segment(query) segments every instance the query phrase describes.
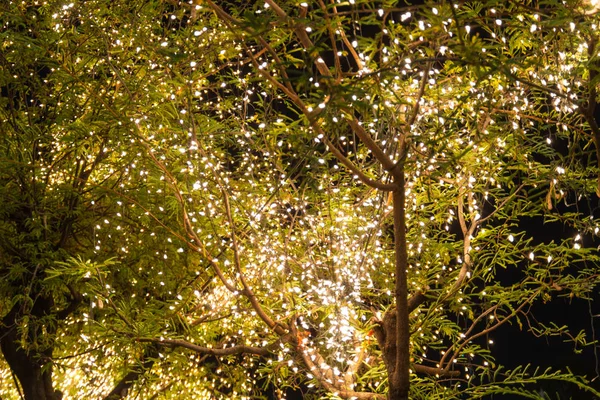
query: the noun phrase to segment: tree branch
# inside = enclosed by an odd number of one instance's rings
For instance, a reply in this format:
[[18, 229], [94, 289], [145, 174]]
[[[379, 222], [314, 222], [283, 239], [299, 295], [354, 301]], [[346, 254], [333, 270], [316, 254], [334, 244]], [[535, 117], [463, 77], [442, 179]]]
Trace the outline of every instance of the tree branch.
[[81, 303], [83, 299], [82, 295], [75, 290], [71, 284], [66, 284], [67, 287], [71, 293], [71, 297], [67, 306], [63, 309], [57, 312], [56, 315], [59, 320], [63, 320], [73, 313]]
[[441, 368], [435, 367], [426, 366], [418, 364], [412, 364], [412, 368], [415, 372], [432, 376], [447, 377], [456, 377], [460, 376], [460, 371], [452, 371]]
[[[513, 310], [510, 314], [490, 327], [483, 330], [469, 337], [468, 333], [472, 332], [476, 323], [484, 316], [480, 316], [473, 322], [461, 344], [456, 349], [446, 363], [446, 367], [443, 367], [445, 371], [449, 371], [451, 366], [453, 365], [453, 361], [457, 358], [460, 352], [468, 343], [495, 330], [518, 314], [527, 304], [530, 304], [541, 291], [540, 287], [517, 308]], [[451, 351], [447, 351], [440, 361], [440, 366], [443, 365], [445, 360]]]
[[365, 392], [357, 392], [345, 388], [341, 388], [334, 383], [333, 374], [332, 370], [330, 369], [324, 372], [316, 363], [312, 361], [310, 356], [298, 345], [297, 350], [303, 362], [307, 366], [314, 377], [319, 383], [324, 388], [330, 392], [344, 399], [377, 400], [385, 400], [386, 396], [381, 394]]
[[[259, 68], [259, 64], [246, 44], [242, 40], [242, 44], [246, 51], [252, 59], [252, 62], [259, 74], [289, 97], [290, 99], [300, 110], [307, 118], [312, 128], [321, 136], [320, 140], [324, 142], [330, 152], [345, 166], [359, 178], [362, 182], [371, 187], [386, 191], [393, 191], [397, 188], [396, 185], [384, 183], [370, 178], [351, 161], [329, 140], [325, 131], [317, 121], [315, 113], [309, 112], [308, 108], [304, 102], [296, 92], [288, 85], [284, 85], [276, 79], [267, 71], [263, 68]], [[365, 140], [369, 143], [365, 143], [378, 159], [381, 158], [385, 168], [388, 170], [394, 169], [395, 165], [387, 156], [379, 146], [372, 140], [366, 131], [362, 128], [357, 120], [347, 122], [354, 128], [356, 126], [361, 131], [356, 133], [362, 141]], [[238, 22], [217, 5], [210, 0], [207, 0], [207, 4], [214, 10], [218, 17], [222, 19], [231, 31], [236, 32], [231, 24]], [[300, 42], [308, 48], [312, 47], [312, 43], [304, 31], [295, 29], [297, 34], [306, 39]], [[323, 75], [330, 77], [331, 73], [324, 63], [315, 62], [315, 64]], [[285, 13], [277, 4], [273, 3], [274, 7], [279, 15], [287, 16]], [[261, 44], [268, 47], [268, 43], [259, 35], [258, 39]]]
[[[231, 228], [231, 236], [234, 254], [234, 263], [241, 282], [243, 287], [242, 293], [248, 298], [253, 308], [262, 320], [273, 330], [280, 335], [284, 335], [286, 331], [284, 327], [277, 323], [265, 312], [247, 281], [241, 267], [240, 255], [235, 228], [230, 206], [228, 194], [224, 187], [221, 187], [225, 205], [227, 219]], [[219, 180], [219, 185], [221, 186], [220, 178]]]
[[142, 358], [142, 364], [138, 366], [124, 376], [117, 384], [110, 393], [103, 398], [103, 400], [117, 400], [125, 398], [127, 395], [129, 390], [145, 372], [151, 369], [154, 364], [155, 359], [158, 355], [158, 347], [154, 343], [145, 348]]
[[182, 347], [193, 351], [200, 354], [205, 354], [217, 356], [224, 356], [242, 354], [251, 354], [261, 356], [268, 356], [271, 352], [266, 348], [261, 347], [245, 346], [241, 345], [224, 348], [213, 348], [200, 346], [184, 340], [176, 339], [139, 338], [135, 339], [140, 342], [155, 343], [159, 345], [173, 347]]

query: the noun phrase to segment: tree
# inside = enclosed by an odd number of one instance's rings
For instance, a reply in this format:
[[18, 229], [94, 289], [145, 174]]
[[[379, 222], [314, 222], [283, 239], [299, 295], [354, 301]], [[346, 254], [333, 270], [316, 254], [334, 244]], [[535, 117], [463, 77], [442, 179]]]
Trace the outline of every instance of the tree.
[[53, 388], [52, 377], [54, 364], [52, 358], [57, 345], [56, 336], [64, 323], [80, 305], [83, 299], [79, 286], [71, 281], [48, 281], [48, 269], [71, 254], [94, 246], [91, 231], [103, 214], [102, 194], [95, 190], [101, 169], [106, 187], [116, 184], [118, 178], [105, 170], [110, 166], [116, 166], [107, 151], [113, 132], [119, 129], [110, 123], [98, 102], [92, 101], [81, 87], [73, 87], [69, 71], [72, 53], [63, 52], [57, 44], [61, 33], [30, 22], [37, 17], [39, 7], [18, 6], [3, 14], [2, 89], [1, 187], [2, 209], [1, 250], [2, 297], [0, 335], [0, 347], [5, 360], [11, 367], [14, 378], [20, 382], [21, 395], [28, 399], [58, 399], [61, 393]]
[[[94, 288], [86, 274], [72, 269], [58, 273], [51, 271], [73, 257], [102, 257], [102, 262], [88, 266], [93, 268], [111, 265], [111, 256], [100, 252], [100, 228], [121, 208], [106, 196], [119, 188], [119, 193], [143, 189], [127, 175], [133, 159], [126, 151], [127, 131], [111, 112], [119, 106], [117, 82], [104, 58], [104, 37], [98, 36], [95, 41], [79, 33], [82, 21], [72, 10], [73, 5], [2, 4], [2, 46], [0, 87], [2, 91], [1, 113], [2, 133], [0, 140], [0, 195], [3, 203], [0, 248], [1, 297], [0, 346], [4, 359], [10, 368], [19, 395], [26, 399], [60, 399], [63, 393], [54, 387], [53, 376], [56, 367], [61, 367], [59, 353], [68, 358], [81, 351], [88, 352], [85, 346], [72, 347], [74, 340], [85, 335], [79, 325], [87, 319], [86, 308], [98, 305], [88, 291]], [[91, 28], [89, 36], [99, 32]], [[66, 335], [69, 341], [60, 340]]]
[[[593, 217], [600, 179], [597, 115], [596, 17], [580, 3], [444, 2], [416, 5], [356, 0], [347, 3], [272, 1], [252, 5], [207, 1], [195, 3], [131, 1], [124, 9], [103, 1], [78, 4], [8, 5], [4, 16], [6, 57], [3, 64], [24, 72], [4, 73], [1, 86], [22, 98], [17, 104], [6, 101], [2, 119], [10, 131], [2, 148], [5, 214], [4, 242], [18, 250], [3, 263], [4, 357], [26, 393], [29, 382], [11, 359], [11, 350], [19, 352], [40, 375], [30, 379], [51, 393], [53, 375], [65, 396], [119, 398], [134, 390], [139, 396], [237, 397], [259, 395], [265, 384], [283, 397], [287, 387], [301, 387], [313, 396], [372, 399], [479, 398], [492, 394], [517, 394], [542, 399], [537, 382], [554, 378], [599, 396], [587, 380], [572, 373], [522, 367], [506, 371], [496, 363], [491, 335], [505, 324], [516, 324], [538, 336], [564, 335], [578, 346], [590, 343], [584, 334], [536, 320], [533, 309], [556, 298], [591, 298], [598, 283], [596, 243], [599, 228]], [[49, 154], [45, 160], [37, 151], [38, 130], [46, 134]], [[541, 222], [558, 233], [548, 240], [530, 227]], [[72, 377], [75, 368], [85, 365], [87, 376]], [[9, 206], [18, 204], [29, 212], [21, 217]], [[26, 399], [53, 398], [31, 392]], [[57, 177], [37, 178], [48, 170]]]

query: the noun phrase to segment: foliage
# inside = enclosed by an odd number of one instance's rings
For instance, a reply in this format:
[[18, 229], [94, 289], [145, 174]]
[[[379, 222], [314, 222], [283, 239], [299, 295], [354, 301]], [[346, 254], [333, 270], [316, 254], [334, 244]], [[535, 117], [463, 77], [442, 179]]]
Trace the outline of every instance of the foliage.
[[[545, 380], [562, 380], [578, 390], [600, 396], [586, 379], [573, 373], [525, 367], [506, 370], [495, 361], [493, 333], [508, 323], [541, 337], [563, 335], [580, 347], [595, 341], [565, 327], [536, 320], [533, 310], [557, 298], [592, 298], [598, 284], [597, 223], [594, 218], [600, 182], [600, 134], [597, 107], [597, 17], [576, 2], [431, 2], [419, 6], [387, 1], [311, 2], [191, 2], [133, 0], [123, 3], [97, 0], [6, 3], [1, 6], [1, 115], [4, 133], [0, 140], [0, 247], [2, 351], [27, 399], [55, 399], [59, 393], [26, 393], [28, 373], [15, 371], [14, 350], [41, 372], [33, 380], [59, 389], [66, 398], [218, 398], [285, 397], [289, 387], [304, 391], [307, 398], [397, 398], [426, 399], [481, 398], [497, 393], [544, 399], [538, 385]], [[15, 390], [7, 389], [1, 397], [16, 398]]]

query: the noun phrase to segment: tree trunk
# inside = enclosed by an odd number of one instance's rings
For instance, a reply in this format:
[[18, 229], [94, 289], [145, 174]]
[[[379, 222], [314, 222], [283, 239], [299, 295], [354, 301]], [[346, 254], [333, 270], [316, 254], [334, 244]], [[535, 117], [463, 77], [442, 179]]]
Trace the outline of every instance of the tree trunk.
[[394, 242], [395, 264], [395, 322], [383, 327], [388, 330], [385, 335], [392, 335], [395, 340], [395, 354], [389, 354], [388, 358], [393, 358], [393, 363], [389, 362], [388, 369], [389, 387], [388, 400], [408, 400], [410, 380], [409, 371], [410, 366], [409, 349], [409, 320], [407, 279], [408, 259], [406, 237], [405, 196], [405, 186], [404, 171], [402, 167], [401, 176], [396, 181], [398, 188], [393, 194]]
[[[0, 329], [0, 347], [5, 359], [19, 382], [25, 400], [58, 400], [62, 399], [62, 393], [53, 389], [51, 359], [54, 346], [44, 343], [42, 351], [24, 350], [20, 344], [21, 336], [18, 326], [22, 317], [24, 306], [22, 302], [17, 302], [9, 312], [2, 320], [2, 325]], [[55, 329], [47, 325], [45, 334], [40, 324], [39, 318], [49, 315], [53, 304], [52, 299], [38, 296], [31, 310], [28, 314], [31, 321], [28, 327], [30, 333], [28, 339], [32, 340], [43, 335], [53, 335]]]

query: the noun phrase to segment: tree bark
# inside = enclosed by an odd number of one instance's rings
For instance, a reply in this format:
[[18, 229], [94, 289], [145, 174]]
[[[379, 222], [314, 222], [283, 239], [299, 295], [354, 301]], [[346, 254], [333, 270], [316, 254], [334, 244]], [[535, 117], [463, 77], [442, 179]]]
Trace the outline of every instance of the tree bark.
[[[409, 347], [409, 312], [407, 279], [408, 259], [406, 237], [405, 192], [405, 185], [404, 170], [401, 165], [401, 170], [399, 176], [395, 181], [398, 188], [393, 194], [394, 251], [395, 255], [395, 297], [396, 303], [394, 316], [388, 315], [389, 323], [384, 324], [387, 339], [385, 352], [390, 352], [383, 357], [388, 360], [389, 390], [388, 396], [389, 400], [408, 400], [410, 380], [409, 371], [410, 366]], [[395, 346], [390, 343], [395, 338]]]

